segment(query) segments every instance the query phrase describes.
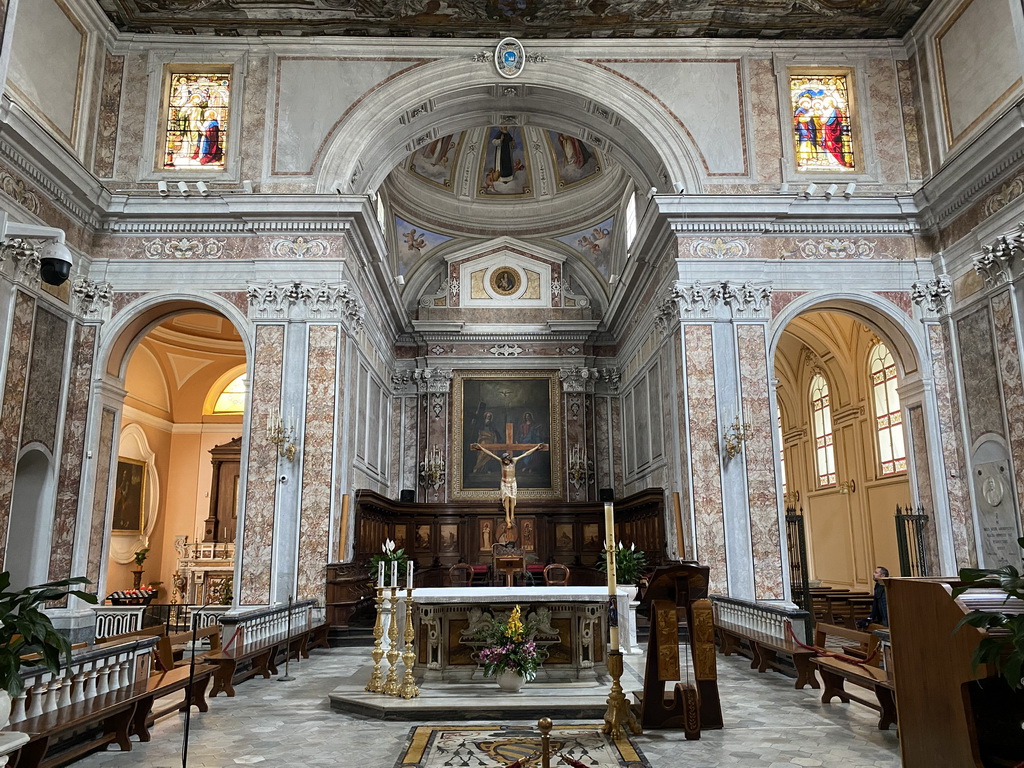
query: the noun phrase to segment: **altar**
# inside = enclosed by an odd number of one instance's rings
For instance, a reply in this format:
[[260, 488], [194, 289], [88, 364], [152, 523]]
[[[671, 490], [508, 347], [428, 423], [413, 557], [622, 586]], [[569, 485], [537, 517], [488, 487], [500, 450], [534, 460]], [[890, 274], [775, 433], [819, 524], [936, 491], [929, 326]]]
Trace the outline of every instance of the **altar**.
[[[474, 654], [483, 645], [474, 638], [489, 617], [507, 616], [517, 604], [521, 607], [523, 619], [536, 625], [534, 639], [543, 659], [537, 679], [548, 682], [592, 681], [607, 673], [606, 649], [608, 592], [606, 587], [588, 586], [564, 587], [498, 587], [422, 588], [413, 590], [417, 658], [414, 673], [425, 681], [463, 682], [484, 677], [482, 667], [474, 660]], [[618, 616], [628, 616], [628, 595], [619, 588], [617, 595]]]

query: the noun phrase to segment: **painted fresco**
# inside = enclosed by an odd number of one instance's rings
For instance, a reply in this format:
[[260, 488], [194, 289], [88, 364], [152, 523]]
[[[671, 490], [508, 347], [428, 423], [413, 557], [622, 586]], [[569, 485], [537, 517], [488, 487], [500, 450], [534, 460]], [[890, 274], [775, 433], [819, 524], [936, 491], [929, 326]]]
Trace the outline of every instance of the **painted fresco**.
[[497, 126], [488, 129], [483, 145], [479, 192], [481, 196], [502, 196], [525, 195], [531, 192], [528, 162], [522, 130], [515, 126]]
[[570, 135], [548, 130], [547, 137], [555, 157], [558, 180], [558, 186], [562, 188], [571, 186], [599, 174], [601, 170], [600, 161], [595, 150], [588, 144]]
[[411, 173], [428, 181], [446, 188], [450, 187], [462, 138], [462, 133], [458, 132], [437, 139], [426, 144], [411, 154], [408, 168]]
[[611, 259], [612, 235], [614, 224], [614, 217], [610, 217], [597, 225], [586, 228], [570, 234], [561, 236], [556, 239], [573, 249], [597, 268], [604, 277], [608, 278]]
[[400, 217], [396, 216], [395, 221], [397, 267], [399, 274], [405, 275], [415, 264], [433, 248], [452, 239], [451, 237], [428, 231], [419, 226], [410, 223]]

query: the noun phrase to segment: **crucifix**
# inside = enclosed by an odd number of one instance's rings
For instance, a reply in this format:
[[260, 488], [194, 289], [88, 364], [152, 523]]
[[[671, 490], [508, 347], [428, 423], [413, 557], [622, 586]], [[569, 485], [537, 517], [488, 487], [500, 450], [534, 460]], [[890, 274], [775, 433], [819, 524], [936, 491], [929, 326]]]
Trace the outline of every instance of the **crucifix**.
[[[530, 444], [519, 444], [514, 441], [513, 424], [506, 422], [506, 442], [486, 445], [475, 443], [470, 444], [471, 450], [478, 450], [499, 461], [501, 465], [501, 476], [500, 491], [501, 501], [505, 512], [507, 529], [512, 529], [514, 525], [514, 514], [517, 492], [517, 484], [515, 472], [516, 463], [527, 456], [539, 450], [548, 451], [550, 446], [546, 443]], [[521, 455], [513, 457], [512, 452], [516, 450], [525, 450]], [[503, 451], [501, 457], [489, 449], [492, 448]]]

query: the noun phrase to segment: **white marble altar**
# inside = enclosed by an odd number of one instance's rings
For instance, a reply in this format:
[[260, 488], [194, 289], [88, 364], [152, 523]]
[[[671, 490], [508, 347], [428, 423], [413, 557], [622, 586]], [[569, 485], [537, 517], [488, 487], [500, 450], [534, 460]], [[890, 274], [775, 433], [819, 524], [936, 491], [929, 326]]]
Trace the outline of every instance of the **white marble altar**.
[[[606, 672], [607, 618], [608, 593], [606, 587], [588, 586], [566, 587], [489, 587], [423, 588], [414, 590], [417, 649], [416, 674], [424, 680], [464, 681], [483, 677], [482, 669], [473, 658], [477, 645], [473, 638], [487, 617], [509, 613], [516, 604], [520, 605], [525, 620], [536, 623], [535, 641], [546, 657], [537, 678], [547, 682], [592, 680]], [[629, 618], [628, 595], [620, 588], [615, 597], [621, 628]]]

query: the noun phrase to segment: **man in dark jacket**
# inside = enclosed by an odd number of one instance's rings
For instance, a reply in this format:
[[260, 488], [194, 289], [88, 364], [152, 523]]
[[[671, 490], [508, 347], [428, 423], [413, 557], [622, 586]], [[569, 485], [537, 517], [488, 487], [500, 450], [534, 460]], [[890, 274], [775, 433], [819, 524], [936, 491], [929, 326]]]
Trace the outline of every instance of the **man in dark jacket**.
[[887, 568], [880, 566], [876, 566], [874, 573], [875, 584], [871, 611], [867, 618], [862, 620], [857, 623], [858, 629], [865, 629], [871, 624], [879, 624], [884, 626], [888, 626], [888, 619], [887, 602], [885, 589], [880, 580], [889, 576], [889, 572]]

